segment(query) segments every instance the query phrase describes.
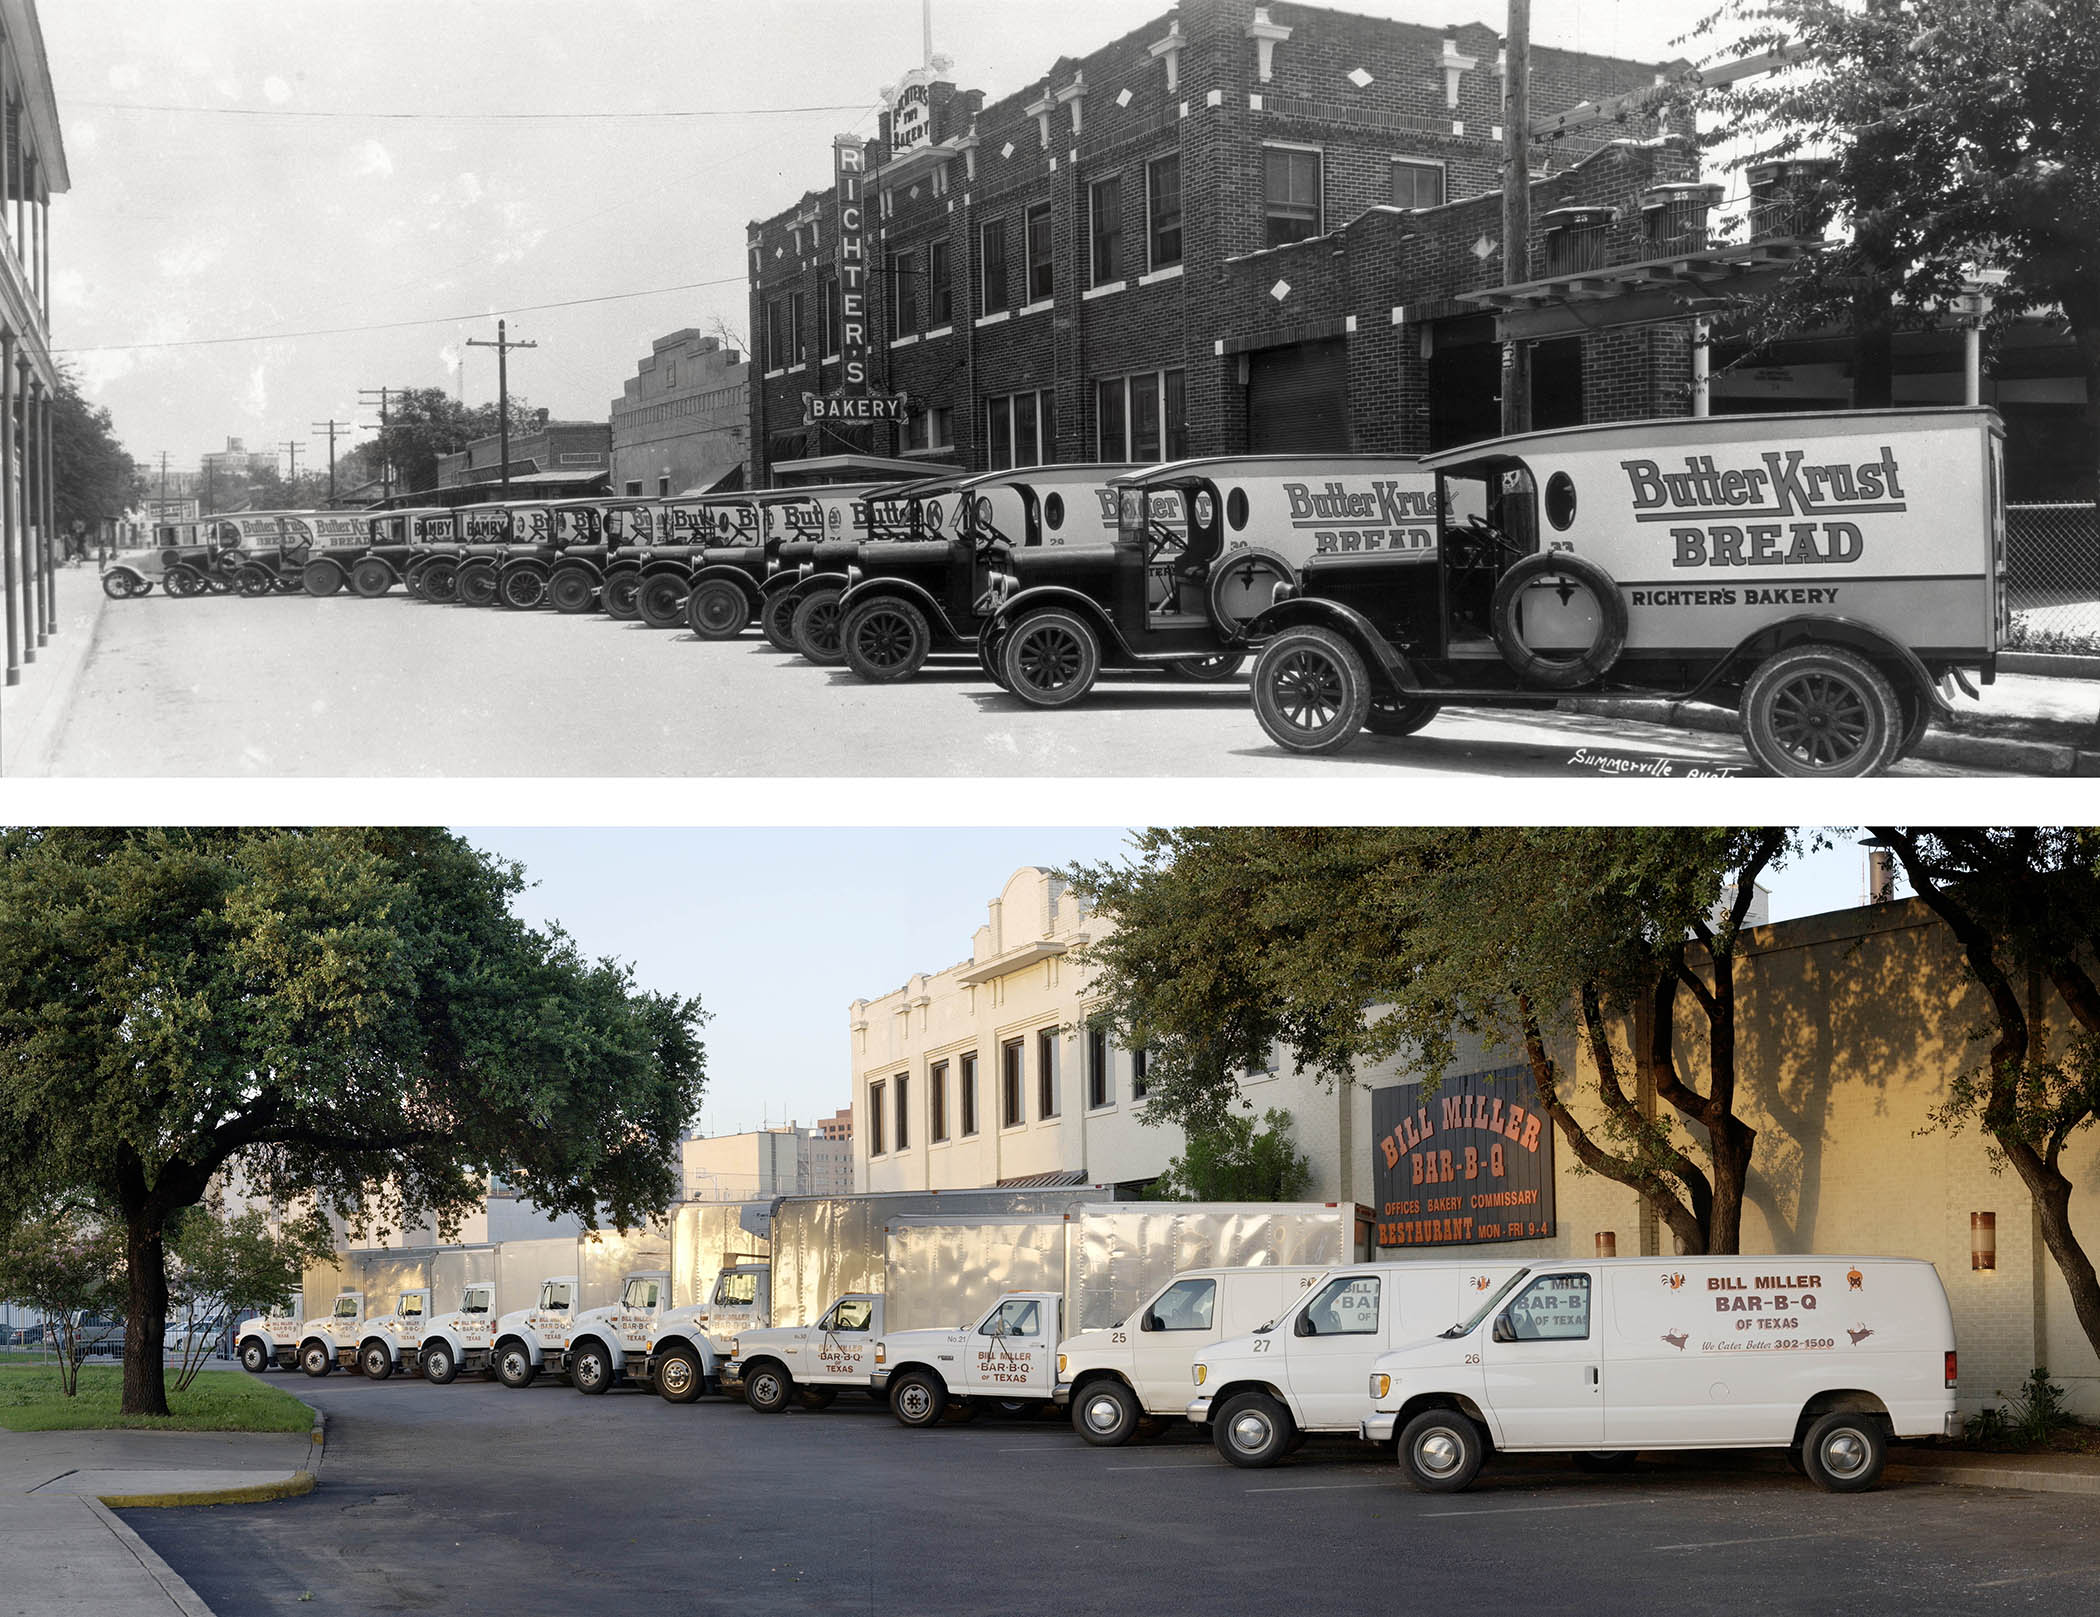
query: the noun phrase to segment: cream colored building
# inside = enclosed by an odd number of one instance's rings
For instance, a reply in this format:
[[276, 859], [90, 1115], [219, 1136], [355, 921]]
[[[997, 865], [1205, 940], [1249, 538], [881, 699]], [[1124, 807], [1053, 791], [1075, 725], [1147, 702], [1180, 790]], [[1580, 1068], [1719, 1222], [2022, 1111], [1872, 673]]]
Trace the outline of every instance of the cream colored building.
[[725, 1201], [758, 1199], [788, 1195], [844, 1195], [852, 1192], [851, 1142], [829, 1136], [821, 1129], [805, 1129], [792, 1125], [727, 1135], [692, 1137], [681, 1142], [683, 1196], [689, 1200]]

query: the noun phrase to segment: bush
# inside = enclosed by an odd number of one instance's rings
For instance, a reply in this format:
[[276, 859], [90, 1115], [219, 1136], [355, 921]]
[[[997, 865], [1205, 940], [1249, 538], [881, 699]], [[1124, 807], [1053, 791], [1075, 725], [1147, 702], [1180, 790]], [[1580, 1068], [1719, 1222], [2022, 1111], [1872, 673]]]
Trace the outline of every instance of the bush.
[[2065, 1389], [2051, 1382], [2046, 1367], [2035, 1367], [2018, 1393], [2002, 1408], [1986, 1406], [1964, 1424], [1968, 1440], [1978, 1443], [2007, 1442], [2037, 1447], [2049, 1441], [2055, 1434], [2077, 1423], [2064, 1406]]
[[1215, 1128], [1190, 1130], [1182, 1155], [1171, 1160], [1162, 1176], [1146, 1191], [1146, 1199], [1165, 1201], [1290, 1201], [1302, 1198], [1312, 1179], [1308, 1158], [1292, 1149], [1289, 1136], [1290, 1113], [1271, 1108], [1261, 1119], [1267, 1130], [1259, 1133], [1253, 1117], [1228, 1116]]

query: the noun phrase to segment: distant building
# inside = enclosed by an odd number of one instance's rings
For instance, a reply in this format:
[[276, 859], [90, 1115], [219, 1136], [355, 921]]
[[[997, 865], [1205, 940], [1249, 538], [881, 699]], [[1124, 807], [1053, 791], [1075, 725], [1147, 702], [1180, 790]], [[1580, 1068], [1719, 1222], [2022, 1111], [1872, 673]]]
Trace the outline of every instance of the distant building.
[[[558, 492], [562, 484], [571, 483], [580, 489], [606, 473], [610, 464], [611, 430], [607, 422], [553, 421], [540, 414], [512, 423], [509, 476], [514, 485], [523, 480], [533, 495], [543, 497]], [[492, 435], [471, 441], [463, 451], [437, 457], [437, 486], [442, 489], [494, 481], [503, 474], [501, 435]]]
[[758, 1199], [789, 1195], [840, 1195], [852, 1192], [851, 1143], [792, 1125], [728, 1135], [690, 1138], [682, 1142], [683, 1194], [687, 1200], [725, 1201]]
[[197, 491], [223, 481], [230, 487], [234, 481], [256, 476], [275, 475], [280, 464], [276, 449], [249, 451], [241, 437], [227, 437], [225, 450], [206, 452], [201, 458], [192, 491]]
[[724, 348], [718, 339], [688, 327], [656, 339], [610, 410], [612, 491], [629, 496], [667, 496], [748, 487], [748, 365], [739, 351]]
[[850, 1141], [853, 1134], [851, 1106], [841, 1109], [829, 1118], [819, 1120], [816, 1126], [817, 1131], [827, 1140]]

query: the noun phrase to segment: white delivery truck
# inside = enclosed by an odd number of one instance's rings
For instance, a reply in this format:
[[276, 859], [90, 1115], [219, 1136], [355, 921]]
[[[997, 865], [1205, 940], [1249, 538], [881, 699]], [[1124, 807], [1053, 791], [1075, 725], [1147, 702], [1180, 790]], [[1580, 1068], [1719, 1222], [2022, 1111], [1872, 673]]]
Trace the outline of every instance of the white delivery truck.
[[493, 1279], [473, 1282], [463, 1289], [457, 1309], [426, 1321], [415, 1360], [425, 1379], [435, 1385], [451, 1384], [462, 1368], [479, 1371], [488, 1368], [497, 1314], [497, 1285]]
[[559, 1275], [543, 1280], [533, 1306], [500, 1315], [492, 1330], [491, 1363], [498, 1380], [506, 1387], [517, 1389], [529, 1386], [543, 1369], [557, 1369], [575, 1316], [579, 1285], [576, 1275]]
[[252, 1373], [262, 1373], [273, 1365], [289, 1371], [295, 1364], [302, 1319], [287, 1299], [270, 1311], [243, 1317], [235, 1325], [236, 1355], [243, 1368]]
[[1468, 1487], [1490, 1450], [1570, 1452], [1628, 1460], [1641, 1449], [1784, 1448], [1807, 1477], [1830, 1491], [1862, 1491], [1878, 1481], [1891, 1437], [1956, 1435], [1960, 1429], [1956, 1403], [1956, 1352], [1949, 1305], [1937, 1271], [1925, 1261], [1877, 1257], [1733, 1256], [1534, 1262], [1506, 1280], [1461, 1324], [1378, 1357], [1364, 1390], [1371, 1405], [1360, 1431], [1370, 1441], [1398, 1440], [1399, 1465], [1418, 1488], [1447, 1493]]
[[[619, 1370], [641, 1384], [652, 1385], [668, 1402], [690, 1402], [720, 1383], [720, 1374], [738, 1331], [766, 1326], [770, 1318], [770, 1264], [762, 1260], [735, 1264], [720, 1271], [704, 1299], [661, 1312], [643, 1333], [638, 1356], [624, 1342], [619, 1346], [627, 1357]], [[572, 1380], [585, 1389], [572, 1354]]]
[[633, 1273], [624, 1278], [617, 1303], [578, 1313], [565, 1334], [560, 1366], [578, 1392], [600, 1395], [626, 1378], [630, 1355], [639, 1361], [651, 1336], [657, 1313], [669, 1303], [671, 1275], [667, 1269]]
[[399, 1292], [394, 1312], [367, 1320], [362, 1330], [355, 1358], [356, 1368], [369, 1379], [384, 1380], [391, 1376], [399, 1365], [415, 1370], [425, 1321], [429, 1311], [431, 1295], [428, 1287], [417, 1287]]
[[1215, 1447], [1234, 1465], [1253, 1468], [1271, 1466], [1312, 1433], [1358, 1433], [1365, 1415], [1365, 1387], [1373, 1362], [1390, 1349], [1450, 1327], [1523, 1266], [1505, 1262], [1381, 1262], [1334, 1268], [1310, 1287], [1304, 1301], [1263, 1329], [1221, 1342], [1198, 1357], [1190, 1368], [1196, 1395], [1184, 1408], [1190, 1421], [1210, 1424]]
[[1074, 1427], [1090, 1444], [1113, 1447], [1128, 1442], [1146, 1423], [1183, 1417], [1188, 1400], [1192, 1364], [1197, 1356], [1225, 1339], [1249, 1334], [1285, 1314], [1311, 1284], [1329, 1272], [1327, 1266], [1243, 1266], [1183, 1271], [1112, 1326], [1077, 1332], [1058, 1345], [1055, 1402], [1070, 1405]]
[[731, 1339], [728, 1359], [719, 1372], [724, 1389], [740, 1389], [750, 1408], [762, 1413], [776, 1413], [797, 1397], [810, 1409], [828, 1408], [842, 1386], [872, 1389], [875, 1366], [874, 1348], [883, 1333], [884, 1296], [857, 1292], [838, 1298], [814, 1325], [748, 1330]]
[[318, 1378], [326, 1375], [338, 1365], [349, 1369], [361, 1339], [364, 1314], [364, 1293], [356, 1290], [345, 1290], [337, 1294], [330, 1314], [301, 1322], [298, 1333], [297, 1362], [307, 1375]]
[[904, 1426], [924, 1428], [940, 1421], [951, 1411], [965, 1419], [983, 1402], [1019, 1408], [1052, 1399], [1056, 1383], [1056, 1344], [1061, 1330], [1064, 1299], [1060, 1292], [1041, 1290], [1006, 1293], [974, 1325], [888, 1333], [875, 1344], [874, 1389], [887, 1394], [893, 1414]]

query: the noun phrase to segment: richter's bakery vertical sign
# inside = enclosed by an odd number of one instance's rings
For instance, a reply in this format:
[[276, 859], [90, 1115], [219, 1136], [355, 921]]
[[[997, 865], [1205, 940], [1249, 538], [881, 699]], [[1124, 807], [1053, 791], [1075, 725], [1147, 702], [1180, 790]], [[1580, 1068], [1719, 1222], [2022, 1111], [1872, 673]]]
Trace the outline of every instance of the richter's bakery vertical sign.
[[865, 392], [868, 380], [867, 291], [863, 197], [866, 151], [857, 136], [841, 135], [834, 139], [836, 196], [839, 219], [838, 271], [840, 304], [842, 392]]
[[1376, 1245], [1386, 1247], [1481, 1244], [1552, 1237], [1555, 1233], [1553, 1132], [1551, 1120], [1528, 1101], [1534, 1093], [1529, 1066], [1517, 1065], [1446, 1078], [1429, 1095], [1413, 1084], [1373, 1090], [1374, 1183], [1377, 1200]]

